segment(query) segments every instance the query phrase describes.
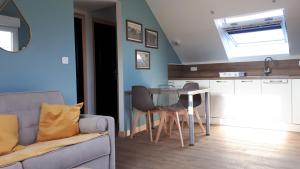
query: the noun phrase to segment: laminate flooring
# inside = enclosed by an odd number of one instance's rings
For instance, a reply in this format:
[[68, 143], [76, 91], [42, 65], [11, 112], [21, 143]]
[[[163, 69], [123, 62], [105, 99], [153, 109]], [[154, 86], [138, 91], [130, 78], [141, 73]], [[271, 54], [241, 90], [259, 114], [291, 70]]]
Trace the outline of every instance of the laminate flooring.
[[[205, 136], [197, 126], [195, 137], [196, 142], [195, 146], [188, 146], [188, 129], [184, 127], [183, 132], [185, 146], [183, 149], [180, 145], [179, 132], [175, 128], [171, 137], [162, 132], [159, 142], [156, 144], [150, 142], [146, 131], [136, 134], [133, 139], [127, 138], [117, 138], [116, 143], [116, 155], [117, 169], [300, 169], [300, 133], [269, 130], [221, 126], [212, 126], [211, 131], [211, 136]], [[156, 130], [153, 131], [155, 136]]]

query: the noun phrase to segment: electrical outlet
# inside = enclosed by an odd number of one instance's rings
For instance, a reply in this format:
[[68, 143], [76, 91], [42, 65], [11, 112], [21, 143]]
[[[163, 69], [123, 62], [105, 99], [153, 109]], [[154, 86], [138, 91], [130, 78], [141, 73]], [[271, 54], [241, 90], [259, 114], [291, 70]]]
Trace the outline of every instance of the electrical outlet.
[[197, 71], [197, 67], [190, 67], [190, 71]]
[[69, 64], [69, 58], [67, 57], [62, 57], [62, 64]]

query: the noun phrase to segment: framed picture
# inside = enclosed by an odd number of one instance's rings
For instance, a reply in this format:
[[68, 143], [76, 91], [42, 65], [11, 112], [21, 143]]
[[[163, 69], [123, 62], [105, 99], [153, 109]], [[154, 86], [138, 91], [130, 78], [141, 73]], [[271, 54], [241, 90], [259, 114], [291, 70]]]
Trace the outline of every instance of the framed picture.
[[149, 51], [137, 50], [135, 52], [135, 57], [136, 69], [150, 69], [150, 53]]
[[154, 30], [149, 29], [145, 29], [145, 46], [150, 48], [154, 48], [158, 49], [158, 32]]
[[129, 20], [126, 20], [126, 38], [129, 42], [130, 41], [136, 42], [143, 43], [143, 29], [142, 24]]

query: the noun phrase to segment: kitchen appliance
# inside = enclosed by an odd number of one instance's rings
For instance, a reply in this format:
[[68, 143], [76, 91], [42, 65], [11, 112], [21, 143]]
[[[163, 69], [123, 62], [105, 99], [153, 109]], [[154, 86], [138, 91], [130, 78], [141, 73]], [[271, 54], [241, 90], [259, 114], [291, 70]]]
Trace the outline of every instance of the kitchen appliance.
[[246, 76], [246, 73], [244, 72], [219, 72], [219, 77], [242, 77]]

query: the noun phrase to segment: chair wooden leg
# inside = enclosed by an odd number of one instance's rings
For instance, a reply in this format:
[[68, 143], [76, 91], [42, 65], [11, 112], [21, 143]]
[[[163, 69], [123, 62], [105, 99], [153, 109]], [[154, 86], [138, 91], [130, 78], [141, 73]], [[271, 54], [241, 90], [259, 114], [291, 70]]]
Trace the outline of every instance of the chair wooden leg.
[[181, 123], [181, 127], [184, 128], [185, 121], [185, 117], [182, 116]]
[[132, 139], [135, 133], [136, 128], [139, 118], [141, 114], [140, 112], [136, 112], [134, 116], [134, 119], [132, 123], [131, 136], [130, 136]]
[[171, 138], [172, 133], [173, 125], [175, 121], [175, 118], [173, 116], [170, 118], [169, 131], [169, 135]]
[[187, 124], [189, 128], [189, 116], [187, 111], [184, 115], [184, 117], [187, 123]]
[[151, 117], [151, 113], [149, 112], [147, 112], [146, 118], [147, 116], [148, 126], [147, 124], [148, 127], [150, 139], [150, 142], [153, 142], [152, 130]]
[[203, 133], [204, 131], [205, 133], [205, 129], [202, 122], [201, 118], [198, 111], [195, 109], [194, 111], [197, 119], [200, 127]]
[[160, 122], [158, 130], [156, 136], [155, 143], [156, 145], [158, 141], [163, 127], [164, 127], [166, 118], [166, 112], [162, 112], [160, 115], [161, 117], [160, 118]]
[[183, 136], [182, 137], [182, 132], [181, 128], [180, 123], [178, 112], [176, 112], [176, 117], [175, 121], [177, 125], [179, 131], [181, 143], [181, 146], [184, 147]]
[[170, 125], [170, 117], [166, 116], [165, 120], [164, 131], [167, 136], [168, 134], [168, 128], [167, 127], [169, 123]]

